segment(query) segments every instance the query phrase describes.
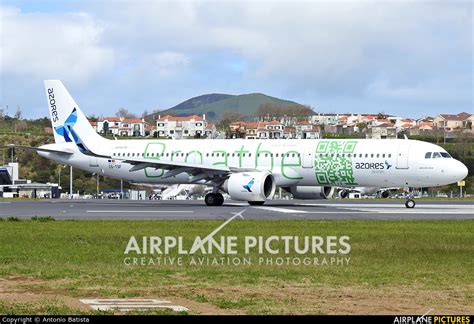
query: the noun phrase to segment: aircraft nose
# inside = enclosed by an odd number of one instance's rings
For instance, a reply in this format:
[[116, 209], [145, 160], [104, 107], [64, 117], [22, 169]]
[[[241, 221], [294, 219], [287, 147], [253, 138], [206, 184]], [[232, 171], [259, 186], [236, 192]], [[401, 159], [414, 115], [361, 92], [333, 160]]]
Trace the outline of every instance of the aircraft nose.
[[455, 175], [456, 179], [456, 181], [460, 181], [467, 177], [468, 173], [468, 169], [462, 162], [458, 161], [456, 161], [456, 164], [453, 170], [452, 170]]

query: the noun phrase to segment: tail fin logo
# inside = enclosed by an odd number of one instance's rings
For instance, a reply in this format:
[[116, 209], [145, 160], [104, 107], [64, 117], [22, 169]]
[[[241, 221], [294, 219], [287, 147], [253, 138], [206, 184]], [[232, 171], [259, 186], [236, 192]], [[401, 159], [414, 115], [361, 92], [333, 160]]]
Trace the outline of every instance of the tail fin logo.
[[59, 126], [54, 128], [55, 132], [61, 136], [63, 136], [66, 142], [72, 142], [71, 135], [72, 127], [76, 124], [77, 120], [77, 112], [76, 108], [74, 108], [70, 115], [66, 120], [63, 126]]
[[251, 189], [252, 185], [253, 187], [254, 182], [254, 178], [253, 178], [247, 183], [249, 184], [243, 185], [243, 188], [247, 190], [248, 192], [252, 192]]

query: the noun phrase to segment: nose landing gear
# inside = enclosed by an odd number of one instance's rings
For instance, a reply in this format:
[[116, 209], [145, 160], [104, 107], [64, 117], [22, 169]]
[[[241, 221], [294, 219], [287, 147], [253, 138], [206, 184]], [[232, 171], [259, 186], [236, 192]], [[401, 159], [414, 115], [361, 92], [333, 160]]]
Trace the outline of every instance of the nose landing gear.
[[416, 204], [414, 200], [410, 198], [408, 198], [405, 202], [406, 209], [407, 208], [414, 208]]
[[413, 200], [414, 195], [411, 193], [409, 188], [406, 188], [405, 193], [405, 197], [406, 199], [405, 204], [406, 208], [414, 208], [416, 204], [414, 198]]

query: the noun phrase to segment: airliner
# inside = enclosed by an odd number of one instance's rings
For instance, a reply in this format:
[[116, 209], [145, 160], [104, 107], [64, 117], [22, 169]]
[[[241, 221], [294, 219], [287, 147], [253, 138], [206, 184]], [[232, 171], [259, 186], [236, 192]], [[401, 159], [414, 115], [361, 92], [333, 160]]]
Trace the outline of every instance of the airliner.
[[[96, 133], [83, 113], [60, 80], [45, 80], [44, 84], [54, 135], [54, 143], [32, 148], [43, 157], [93, 173], [137, 183], [164, 184], [202, 184], [212, 188], [205, 197], [205, 204], [209, 206], [221, 206], [224, 202], [223, 192], [235, 200], [246, 201], [251, 205], [262, 205], [273, 196], [278, 186], [290, 191], [295, 199], [317, 199], [329, 197], [337, 187], [426, 187], [446, 185], [459, 181], [467, 176], [468, 171], [465, 165], [451, 157], [442, 147], [427, 142], [405, 139], [375, 140], [371, 139], [221, 139], [200, 139], [178, 140], [146, 139], [109, 140]], [[407, 196], [406, 208], [415, 207], [415, 201]]]

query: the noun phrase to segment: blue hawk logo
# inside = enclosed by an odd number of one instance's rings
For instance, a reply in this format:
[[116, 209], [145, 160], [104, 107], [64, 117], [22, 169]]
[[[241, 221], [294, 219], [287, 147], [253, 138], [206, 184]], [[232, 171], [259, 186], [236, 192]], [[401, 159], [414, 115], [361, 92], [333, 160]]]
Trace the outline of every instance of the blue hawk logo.
[[389, 168], [393, 166], [390, 164], [389, 163], [386, 159], [385, 162], [385, 164], [388, 170], [389, 169], [391, 169]]
[[74, 142], [82, 153], [86, 153], [87, 151], [86, 147], [83, 144], [77, 135], [73, 128], [77, 121], [77, 110], [78, 109], [74, 108], [69, 116], [65, 121], [63, 126], [54, 127], [55, 132], [61, 136], [63, 136], [66, 142]]
[[77, 120], [77, 113], [76, 108], [74, 108], [69, 117], [65, 121], [63, 126], [54, 127], [55, 132], [61, 136], [63, 136], [66, 142], [72, 142], [71, 135], [71, 131], [73, 126], [76, 124]]
[[254, 178], [253, 178], [247, 183], [249, 184], [243, 185], [243, 188], [247, 190], [248, 192], [252, 192], [251, 189], [252, 185], [253, 187], [254, 182]]

